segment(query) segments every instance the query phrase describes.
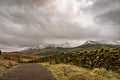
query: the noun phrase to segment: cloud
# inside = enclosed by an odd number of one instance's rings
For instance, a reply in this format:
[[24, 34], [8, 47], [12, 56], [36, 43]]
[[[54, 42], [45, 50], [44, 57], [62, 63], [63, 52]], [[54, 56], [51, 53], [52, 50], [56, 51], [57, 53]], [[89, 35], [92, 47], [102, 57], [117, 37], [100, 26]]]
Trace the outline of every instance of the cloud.
[[51, 40], [55, 42], [59, 40], [65, 42], [69, 41], [68, 42], [72, 43], [73, 46], [75, 42], [88, 40], [92, 39], [99, 40], [113, 40], [120, 41], [120, 36], [119, 38], [120, 30], [119, 16], [120, 10], [119, 6], [120, 2], [119, 0], [91, 0], [0, 0], [0, 48], [6, 50], [10, 49], [13, 50], [13, 48], [18, 48], [20, 49], [26, 47], [33, 47], [40, 44], [45, 44], [46, 40], [48, 44]]
[[101, 26], [100, 29], [100, 33], [101, 31], [100, 35], [103, 36], [104, 36], [109, 39], [116, 40], [120, 40], [119, 34], [120, 36], [120, 30], [119, 32], [120, 28], [120, 18], [119, 13], [120, 15], [120, 10], [119, 6], [120, 2], [119, 0], [106, 0], [104, 1], [101, 0], [97, 1], [95, 5], [91, 8], [93, 12], [96, 12], [96, 21], [97, 19], [99, 24], [97, 25]]

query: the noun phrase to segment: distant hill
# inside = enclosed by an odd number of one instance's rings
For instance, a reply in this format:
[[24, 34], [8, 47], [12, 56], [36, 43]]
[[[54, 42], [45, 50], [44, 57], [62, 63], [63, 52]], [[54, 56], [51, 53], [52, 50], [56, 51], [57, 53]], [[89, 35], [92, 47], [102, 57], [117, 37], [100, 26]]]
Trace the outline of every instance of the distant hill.
[[24, 52], [30, 54], [38, 55], [42, 55], [43, 56], [57, 54], [55, 53], [67, 51], [72, 49], [73, 48], [69, 48], [55, 47], [45, 47], [47, 48], [38, 49], [34, 48], [32, 49], [28, 49], [22, 52]]
[[87, 41], [83, 44], [77, 47], [71, 47], [73, 48], [69, 47], [68, 48], [62, 47], [58, 47], [55, 45], [50, 45], [46, 46], [48, 45], [43, 46], [39, 46], [32, 48], [27, 49], [23, 51], [25, 53], [37, 55], [43, 55], [41, 56], [51, 55], [63, 52], [70, 52], [79, 51], [91, 49], [98, 49], [102, 47], [116, 48], [120, 48], [120, 45], [116, 44], [111, 44], [105, 41], [106, 42], [94, 41], [88, 40], [90, 41]]

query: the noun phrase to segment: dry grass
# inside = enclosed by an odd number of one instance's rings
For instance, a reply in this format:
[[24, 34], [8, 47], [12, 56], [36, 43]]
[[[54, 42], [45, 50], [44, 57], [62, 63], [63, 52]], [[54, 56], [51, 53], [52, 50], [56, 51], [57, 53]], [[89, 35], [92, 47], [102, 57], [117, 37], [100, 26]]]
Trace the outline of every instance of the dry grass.
[[32, 55], [19, 52], [3, 52], [1, 56], [0, 54], [0, 59], [4, 59], [13, 61], [22, 62], [27, 62], [32, 60], [39, 59], [41, 57]]
[[73, 65], [59, 64], [51, 65], [53, 64], [45, 63], [40, 63], [49, 69], [52, 73], [54, 77], [58, 80], [120, 80], [120, 74], [112, 72], [113, 71], [107, 71], [104, 69], [98, 69], [90, 70], [83, 68], [77, 67]]
[[0, 61], [0, 76], [1, 76], [6, 73], [10, 71], [14, 68], [15, 68], [18, 63], [13, 61], [7, 60], [3, 60], [5, 59], [1, 60]]

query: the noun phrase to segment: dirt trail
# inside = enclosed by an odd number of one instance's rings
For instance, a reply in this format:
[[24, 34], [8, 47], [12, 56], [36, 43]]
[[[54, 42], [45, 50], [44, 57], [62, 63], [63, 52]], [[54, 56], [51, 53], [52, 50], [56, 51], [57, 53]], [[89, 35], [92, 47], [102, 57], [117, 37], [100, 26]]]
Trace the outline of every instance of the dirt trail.
[[55, 80], [51, 74], [51, 72], [49, 72], [46, 68], [39, 64], [32, 63], [29, 63], [25, 64], [20, 64], [20, 66], [15, 69], [7, 74], [1, 77], [0, 80]]

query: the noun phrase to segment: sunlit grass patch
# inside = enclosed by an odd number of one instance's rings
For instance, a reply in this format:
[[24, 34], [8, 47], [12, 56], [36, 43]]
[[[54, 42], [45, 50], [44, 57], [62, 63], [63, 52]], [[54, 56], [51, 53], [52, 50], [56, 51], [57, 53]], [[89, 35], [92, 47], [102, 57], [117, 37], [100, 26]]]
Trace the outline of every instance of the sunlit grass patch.
[[97, 69], [90, 70], [83, 68], [78, 67], [73, 65], [61, 64], [56, 64], [52, 65], [54, 64], [44, 63], [40, 63], [43, 65], [47, 67], [52, 73], [54, 77], [58, 80], [120, 80], [120, 78], [119, 74], [111, 71], [108, 71], [104, 69], [100, 69], [96, 68]]

